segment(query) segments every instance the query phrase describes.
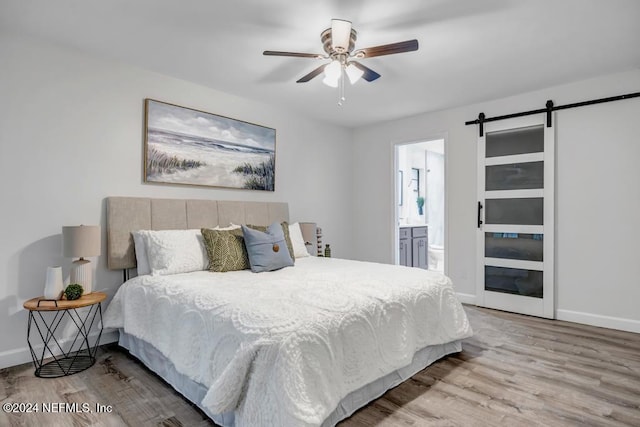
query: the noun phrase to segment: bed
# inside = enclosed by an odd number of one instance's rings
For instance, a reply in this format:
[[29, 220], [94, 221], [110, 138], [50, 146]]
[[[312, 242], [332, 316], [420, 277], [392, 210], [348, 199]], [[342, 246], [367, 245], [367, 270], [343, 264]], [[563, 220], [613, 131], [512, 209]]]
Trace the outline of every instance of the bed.
[[[461, 351], [461, 341], [473, 333], [448, 277], [420, 269], [329, 258], [308, 257], [295, 260], [295, 266], [264, 273], [253, 273], [248, 270], [219, 273], [203, 271], [164, 275], [143, 275], [127, 280], [118, 290], [105, 313], [105, 327], [119, 329], [121, 345], [222, 426], [332, 426], [430, 364], [448, 354]], [[195, 229], [225, 226], [231, 223], [264, 225], [289, 220], [287, 203], [157, 199], [112, 197], [107, 199], [108, 264], [110, 269], [130, 270], [137, 265], [131, 233], [137, 230]]]

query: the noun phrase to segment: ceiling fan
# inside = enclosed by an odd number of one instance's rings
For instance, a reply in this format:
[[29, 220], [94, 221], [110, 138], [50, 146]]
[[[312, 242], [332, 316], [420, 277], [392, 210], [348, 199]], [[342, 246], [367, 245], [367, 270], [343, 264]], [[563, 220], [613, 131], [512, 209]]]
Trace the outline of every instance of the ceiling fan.
[[339, 106], [345, 101], [344, 90], [345, 74], [349, 81], [353, 84], [362, 78], [370, 83], [382, 76], [354, 59], [364, 59], [374, 57], [414, 51], [418, 50], [418, 41], [414, 39], [385, 45], [354, 50], [357, 33], [352, 27], [352, 22], [333, 18], [331, 22], [331, 27], [323, 31], [320, 36], [325, 54], [321, 54], [275, 51], [264, 51], [263, 54], [267, 56], [280, 56], [332, 60], [318, 67], [298, 80], [297, 83], [305, 83], [324, 72], [325, 76], [322, 82], [331, 87], [339, 87]]

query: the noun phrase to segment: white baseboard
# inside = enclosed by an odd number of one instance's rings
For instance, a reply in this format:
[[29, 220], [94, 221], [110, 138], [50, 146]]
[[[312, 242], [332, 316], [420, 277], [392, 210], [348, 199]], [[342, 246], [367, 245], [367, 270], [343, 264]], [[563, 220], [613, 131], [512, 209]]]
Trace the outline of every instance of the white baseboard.
[[464, 304], [468, 304], [475, 305], [476, 303], [476, 295], [472, 294], [461, 293], [457, 292], [456, 295], [459, 301]]
[[601, 327], [625, 331], [631, 332], [640, 333], [640, 321], [631, 319], [619, 318], [588, 313], [565, 310], [556, 310], [556, 319], [561, 320]]
[[[0, 352], [0, 369], [32, 362], [31, 354], [28, 347], [19, 348]], [[100, 339], [100, 345], [118, 341], [118, 332], [114, 330], [115, 331], [103, 332], [103, 333]], [[71, 340], [61, 340], [60, 342], [64, 349], [65, 348], [70, 344]], [[38, 346], [34, 346], [34, 350], [42, 352], [43, 345], [41, 344]], [[91, 342], [95, 339], [97, 334], [89, 334]], [[56, 356], [60, 354], [59, 350], [55, 352]]]
[[[640, 320], [626, 319], [589, 313], [566, 310], [558, 309], [556, 312], [556, 319], [566, 321], [594, 326], [607, 328], [631, 332], [640, 333]], [[476, 295], [457, 292], [456, 295], [459, 301], [464, 304], [476, 305]]]

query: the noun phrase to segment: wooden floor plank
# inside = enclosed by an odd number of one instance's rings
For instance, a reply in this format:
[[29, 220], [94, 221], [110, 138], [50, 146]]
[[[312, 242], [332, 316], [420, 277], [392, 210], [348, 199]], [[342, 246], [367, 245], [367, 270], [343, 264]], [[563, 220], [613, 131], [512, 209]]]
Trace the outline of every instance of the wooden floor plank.
[[[432, 427], [503, 426], [640, 426], [640, 335], [567, 322], [556, 321], [466, 306], [475, 335], [463, 343], [463, 351], [438, 361], [341, 422], [339, 427], [392, 426]], [[199, 409], [182, 397], [166, 383], [117, 346], [110, 345], [100, 348], [97, 364], [88, 370], [69, 377], [54, 379], [41, 379], [33, 376], [33, 366], [29, 364], [0, 370], [0, 402], [83, 402], [113, 406], [112, 413], [15, 414], [0, 412], [0, 426], [27, 426], [79, 427], [87, 425], [108, 427], [125, 426], [202, 427], [215, 425]]]

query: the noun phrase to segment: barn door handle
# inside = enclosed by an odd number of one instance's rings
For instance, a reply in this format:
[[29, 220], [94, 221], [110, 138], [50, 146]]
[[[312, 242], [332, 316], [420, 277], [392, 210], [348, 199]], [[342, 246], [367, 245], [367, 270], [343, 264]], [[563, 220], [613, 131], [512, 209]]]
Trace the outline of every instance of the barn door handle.
[[477, 227], [480, 228], [483, 223], [482, 219], [481, 218], [481, 211], [483, 208], [482, 202], [478, 201], [477, 216]]

